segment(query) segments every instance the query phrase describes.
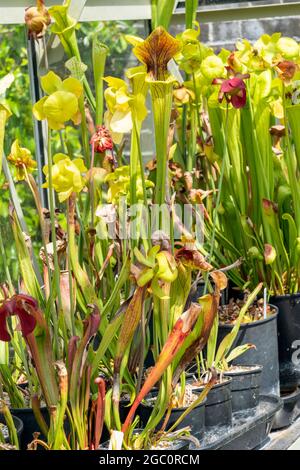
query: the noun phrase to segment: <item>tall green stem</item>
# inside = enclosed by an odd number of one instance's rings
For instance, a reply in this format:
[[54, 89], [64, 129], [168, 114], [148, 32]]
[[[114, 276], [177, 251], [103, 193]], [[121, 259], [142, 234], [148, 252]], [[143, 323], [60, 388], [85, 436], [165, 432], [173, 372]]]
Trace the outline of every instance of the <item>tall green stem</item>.
[[93, 39], [92, 51], [93, 67], [95, 88], [96, 94], [96, 126], [102, 125], [103, 121], [103, 79], [105, 68], [106, 58], [108, 54], [109, 50], [107, 46], [99, 42], [96, 37]]
[[81, 133], [83, 150], [87, 165], [90, 165], [90, 153], [89, 136], [86, 119], [85, 108], [84, 101], [84, 97], [79, 98], [79, 108], [81, 115]]
[[10, 295], [13, 295], [14, 291], [12, 280], [10, 273], [8, 264], [6, 254], [2, 237], [2, 232], [0, 227], [0, 254], [2, 259], [3, 267], [4, 265], [4, 270], [7, 282], [9, 287]]
[[196, 16], [198, 4], [198, 0], [186, 0], [185, 3], [185, 17], [186, 29], [190, 29], [193, 27], [193, 23], [196, 19]]
[[295, 155], [293, 153], [289, 133], [289, 125], [287, 116], [286, 105], [285, 90], [283, 85], [283, 91], [282, 96], [284, 113], [284, 117], [285, 133], [284, 142], [286, 150], [286, 157], [285, 159], [288, 171], [289, 181], [291, 186], [293, 203], [294, 207], [295, 215], [295, 221], [297, 229], [297, 234], [299, 238], [300, 234], [300, 203], [299, 205], [300, 197], [299, 184], [297, 180], [297, 167]]
[[48, 253], [47, 248], [46, 231], [42, 205], [39, 194], [37, 186], [35, 181], [31, 174], [28, 174], [25, 166], [24, 168], [26, 181], [32, 193], [36, 206], [38, 213], [41, 231], [42, 241], [44, 249], [45, 258], [48, 272], [49, 286], [51, 291], [51, 273]]
[[[211, 245], [210, 249], [208, 262], [210, 262], [212, 258], [213, 254], [216, 235], [216, 227], [218, 215], [218, 210], [220, 206], [221, 197], [221, 193], [223, 184], [225, 170], [226, 162], [228, 158], [227, 152], [228, 122], [228, 107], [227, 105], [225, 122], [224, 141], [224, 152], [222, 161], [220, 174], [219, 181], [217, 189], [217, 195], [215, 208], [213, 218], [213, 227], [211, 241]], [[206, 284], [207, 287], [207, 281]]]
[[[57, 251], [56, 236], [56, 226], [55, 209], [54, 196], [52, 176], [52, 163], [51, 140], [51, 131], [52, 130], [48, 129], [48, 164], [49, 186], [49, 205], [50, 209], [51, 229], [51, 233], [53, 248], [54, 270], [54, 277], [57, 294], [58, 304], [58, 311], [61, 312], [62, 308], [62, 302], [60, 288], [60, 270]], [[55, 349], [58, 353], [58, 319], [56, 314], [54, 313], [52, 320], [53, 320]]]
[[172, 105], [172, 97], [173, 83], [170, 81], [157, 81], [153, 82], [150, 82], [150, 86], [152, 101], [152, 106], [154, 119], [155, 137], [156, 149], [157, 169], [155, 195], [155, 203], [161, 205], [165, 204], [166, 194], [168, 160], [168, 151], [167, 146], [169, 125], [170, 121]]
[[[132, 185], [131, 192], [134, 190], [135, 195], [136, 193], [136, 178], [139, 174], [141, 177], [143, 192], [143, 205], [144, 211], [148, 206], [147, 201], [147, 197], [145, 177], [143, 166], [143, 159], [141, 150], [140, 139], [140, 127], [138, 123], [135, 119], [133, 123], [133, 127], [132, 140], [133, 140], [132, 145], [134, 145], [134, 150], [132, 147], [132, 155], [135, 150], [135, 156], [133, 160], [134, 162], [132, 168], [131, 166], [132, 162], [130, 157], [130, 180]], [[143, 237], [143, 242], [146, 252], [148, 251], [151, 242], [150, 238], [150, 234], [146, 226], [147, 233], [145, 235], [145, 228], [141, 219], [141, 230]], [[139, 201], [135, 201], [136, 197], [133, 198], [135, 199], [131, 199], [131, 204], [135, 204]], [[132, 179], [132, 175], [135, 175], [135, 182], [133, 185]], [[136, 217], [140, 217], [139, 213]], [[141, 215], [143, 217], [143, 211]]]
[[182, 157], [185, 164], [186, 161], [186, 140], [187, 120], [187, 104], [183, 104], [182, 109], [182, 122], [181, 137]]
[[153, 29], [159, 26], [163, 26], [167, 31], [169, 26], [172, 16], [175, 4], [175, 0], [151, 0], [152, 14], [152, 27]]

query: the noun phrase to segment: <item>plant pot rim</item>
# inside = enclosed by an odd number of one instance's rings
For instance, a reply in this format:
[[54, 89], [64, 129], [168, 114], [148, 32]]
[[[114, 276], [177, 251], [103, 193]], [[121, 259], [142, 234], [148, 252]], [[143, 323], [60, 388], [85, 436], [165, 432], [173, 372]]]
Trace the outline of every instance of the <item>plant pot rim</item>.
[[300, 398], [300, 387], [297, 387], [294, 391], [288, 394], [280, 395], [282, 400], [285, 402], [283, 403], [289, 403], [290, 399], [292, 401], [294, 401], [295, 398], [299, 396]]
[[[25, 413], [33, 412], [33, 408], [32, 407], [20, 408], [14, 408], [10, 407], [11, 414], [20, 412]], [[41, 411], [47, 410], [47, 406], [45, 405], [39, 407]]]
[[296, 293], [290, 294], [277, 295], [273, 295], [269, 298], [271, 299], [282, 300], [286, 298], [296, 298], [300, 297], [300, 292]]
[[232, 371], [225, 371], [223, 372], [224, 376], [229, 377], [235, 377], [241, 375], [248, 375], [252, 374], [256, 372], [262, 372], [263, 368], [263, 366], [259, 365], [247, 365], [241, 364], [243, 365], [236, 365], [235, 367], [245, 368], [245, 370], [240, 370], [236, 372]]
[[[172, 408], [172, 411], [184, 411], [188, 409], [193, 403], [188, 406], [182, 407], [176, 407]], [[203, 406], [205, 406], [207, 399], [206, 397], [202, 402], [195, 407], [195, 408], [199, 408]], [[153, 406], [152, 404], [146, 403], [142, 403], [142, 405], [148, 408], [152, 408]], [[196, 392], [193, 389], [193, 394], [197, 395], [201, 395], [200, 394]], [[155, 398], [155, 395], [157, 394], [154, 394], [153, 398]]]
[[[24, 424], [22, 420], [18, 417], [12, 414], [12, 417], [14, 424], [16, 428], [17, 435], [20, 436], [23, 431], [24, 427]], [[0, 415], [0, 421], [3, 425], [4, 424], [6, 423], [5, 419], [3, 415]]]
[[[232, 382], [232, 378], [229, 376], [225, 376], [227, 377], [223, 377], [222, 382], [221, 382], [214, 384], [211, 390], [228, 386]], [[193, 388], [195, 391], [199, 389], [199, 390], [204, 389], [206, 384], [197, 386], [192, 384]]]
[[[277, 306], [270, 303], [268, 305], [275, 311], [265, 319], [261, 319], [253, 322], [243, 323], [240, 325], [240, 329], [250, 328], [254, 327], [258, 325], [267, 323], [277, 318], [279, 311], [278, 307]], [[235, 324], [236, 323], [231, 324], [221, 323], [219, 323], [219, 328], [221, 327], [229, 330], [234, 328]]]

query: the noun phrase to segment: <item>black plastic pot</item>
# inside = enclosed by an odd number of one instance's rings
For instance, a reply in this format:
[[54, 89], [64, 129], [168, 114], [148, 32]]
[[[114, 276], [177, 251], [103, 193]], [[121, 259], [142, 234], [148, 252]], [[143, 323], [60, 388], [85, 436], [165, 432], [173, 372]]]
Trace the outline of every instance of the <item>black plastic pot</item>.
[[[267, 395], [279, 395], [279, 367], [278, 352], [277, 329], [277, 314], [278, 310], [276, 306], [270, 305], [277, 312], [265, 319], [250, 323], [242, 324], [233, 347], [249, 343], [256, 345], [256, 349], [251, 349], [246, 352], [233, 361], [233, 365], [255, 365], [260, 364], [263, 368], [261, 378], [261, 393]], [[232, 329], [234, 325], [219, 324], [218, 345]]]
[[278, 318], [278, 342], [279, 356], [280, 378], [280, 386], [282, 391], [294, 391], [300, 383], [300, 353], [298, 353], [300, 348], [300, 293], [296, 294], [271, 297], [270, 301], [277, 306], [279, 311]]
[[245, 296], [245, 295], [244, 291], [239, 287], [238, 287], [230, 280], [229, 279], [227, 290], [226, 288], [224, 296], [225, 298], [225, 303], [221, 302], [223, 304], [227, 305], [231, 299], [238, 300], [236, 299], [243, 300]]
[[[192, 287], [192, 288], [189, 295], [189, 299], [193, 302], [197, 302], [198, 298], [204, 295], [205, 289], [205, 281], [201, 280], [203, 281], [199, 281], [197, 285]], [[225, 289], [226, 290], [222, 290], [220, 300], [221, 304], [224, 304], [226, 300], [227, 296], [227, 290]], [[212, 284], [213, 286], [215, 285], [213, 284]]]
[[231, 377], [232, 412], [243, 410], [246, 409], [251, 409], [256, 408], [259, 402], [260, 388], [262, 368], [261, 366], [241, 366], [242, 369], [237, 371], [234, 370], [225, 372], [223, 376]]
[[186, 368], [185, 373], [185, 374], [188, 380], [193, 379], [193, 377], [197, 377], [198, 375], [198, 364], [195, 362], [193, 362]]
[[[232, 422], [232, 411], [231, 388], [231, 378], [227, 377], [229, 378], [224, 378], [223, 382], [215, 385], [213, 387], [208, 394], [206, 399], [205, 408], [205, 428], [213, 426], [231, 426]], [[203, 390], [203, 387], [195, 387], [194, 390], [199, 393]], [[196, 434], [197, 438], [199, 436]]]
[[[33, 438], [33, 432], [40, 432], [41, 434], [40, 438], [45, 440], [45, 436], [41, 432], [40, 428], [35, 418], [33, 410], [30, 408], [21, 408], [19, 409], [15, 408], [11, 409], [11, 413], [22, 421], [24, 425], [24, 430], [22, 434], [21, 443], [21, 448], [26, 450], [28, 444], [32, 442]], [[43, 417], [47, 424], [49, 424], [49, 416], [47, 408], [45, 406], [41, 408], [41, 412]]]
[[[178, 427], [181, 428], [188, 426], [191, 428], [192, 434], [197, 434], [198, 438], [202, 437], [204, 433], [205, 423], [205, 410], [206, 400], [200, 404], [193, 409], [183, 420]], [[142, 426], [146, 426], [153, 409], [153, 406], [144, 403], [140, 405], [140, 410], [139, 414], [141, 419]], [[172, 409], [170, 417], [167, 425], [166, 430], [170, 429], [173, 424], [178, 420], [187, 407], [177, 408]], [[164, 420], [162, 419], [157, 426], [158, 431], [161, 427]], [[152, 392], [151, 399], [157, 395]]]
[[[119, 411], [120, 415], [120, 419], [123, 423], [126, 419], [131, 407], [130, 405], [130, 401], [127, 399], [123, 399], [123, 397], [120, 401]], [[140, 410], [140, 404], [137, 409], [136, 414], [139, 414]]]
[[276, 413], [273, 425], [271, 430], [277, 430], [282, 429], [288, 427], [295, 422], [300, 415], [300, 388], [297, 388], [294, 392], [281, 396], [283, 403], [283, 408]]
[[[217, 426], [209, 428], [200, 442], [200, 450], [251, 450], [261, 448], [266, 442], [271, 429], [275, 414], [279, 411], [282, 406], [282, 401], [280, 397], [272, 396], [260, 396], [259, 404], [255, 410], [246, 410], [233, 413], [233, 420], [232, 427], [224, 427]], [[191, 444], [190, 449], [196, 448]]]
[[[24, 425], [21, 419], [13, 415], [12, 416], [16, 430], [18, 439], [20, 444], [22, 434], [24, 429]], [[6, 422], [4, 417], [1, 413], [0, 416], [0, 423], [5, 424], [6, 424]], [[6, 443], [9, 443], [9, 438], [7, 438], [6, 440], [5, 438]]]

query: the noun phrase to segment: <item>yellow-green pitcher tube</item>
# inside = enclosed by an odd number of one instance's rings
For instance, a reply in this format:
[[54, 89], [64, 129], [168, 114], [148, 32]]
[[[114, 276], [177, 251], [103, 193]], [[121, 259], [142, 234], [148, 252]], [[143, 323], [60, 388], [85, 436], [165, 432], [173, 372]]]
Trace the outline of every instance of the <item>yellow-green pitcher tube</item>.
[[103, 125], [103, 110], [104, 106], [103, 101], [103, 80], [105, 68], [106, 60], [109, 50], [107, 46], [98, 41], [99, 40], [95, 37], [93, 41], [92, 49], [92, 53], [93, 67], [95, 88], [96, 100], [96, 125]]
[[151, 92], [153, 116], [154, 120], [156, 153], [157, 167], [155, 195], [155, 203], [160, 205], [165, 203], [166, 195], [166, 187], [168, 175], [167, 166], [168, 168], [168, 153], [167, 146], [169, 125], [170, 121], [172, 106], [173, 85], [173, 81], [153, 81], [149, 83]]
[[[148, 84], [146, 81], [146, 69], [142, 66], [131, 68], [126, 73], [131, 85], [132, 97], [130, 104], [132, 115], [132, 124], [133, 126], [131, 138], [130, 161], [130, 203], [132, 207], [138, 203], [136, 194], [137, 186], [137, 178], [141, 175], [143, 182], [144, 180], [144, 171], [142, 163], [142, 159], [140, 153], [141, 145], [140, 141], [142, 124], [147, 115], [147, 109], [145, 104], [147, 91], [148, 91]], [[146, 202], [146, 191], [145, 186], [143, 183], [144, 203]], [[136, 244], [136, 240], [132, 240], [133, 243]]]

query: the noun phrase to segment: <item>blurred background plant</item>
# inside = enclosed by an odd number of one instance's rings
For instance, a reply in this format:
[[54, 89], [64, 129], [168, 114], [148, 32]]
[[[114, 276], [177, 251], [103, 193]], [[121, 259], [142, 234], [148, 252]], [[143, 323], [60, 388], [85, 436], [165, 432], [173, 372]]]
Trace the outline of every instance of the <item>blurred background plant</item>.
[[[9, 88], [7, 89], [5, 98], [11, 109], [12, 113], [5, 135], [5, 150], [8, 154], [12, 142], [17, 139], [33, 152], [34, 148], [33, 125], [30, 96], [30, 91], [26, 42], [25, 25], [0, 25], [0, 80], [9, 73], [14, 74], [14, 80]], [[9, 193], [3, 173], [0, 177], [0, 227], [4, 242], [6, 254], [8, 258], [12, 275], [16, 279], [18, 270], [16, 260], [16, 255], [14, 247], [9, 242], [12, 238], [11, 228], [9, 223], [8, 214]], [[29, 193], [25, 191], [23, 185], [17, 185], [19, 198], [24, 208], [24, 214], [30, 230], [34, 233], [37, 226], [37, 216]], [[0, 262], [0, 279], [4, 280], [3, 265]]]
[[17, 139], [33, 152], [34, 150], [33, 123], [31, 110], [30, 93], [27, 52], [26, 47], [25, 25], [0, 25], [0, 79], [9, 73], [13, 73], [14, 77], [14, 81], [6, 93], [6, 100], [10, 107], [13, 114], [10, 120], [10, 124], [7, 129], [5, 136], [5, 146], [8, 151], [12, 142]]
[[[6, 129], [4, 146], [6, 155], [9, 155], [11, 144], [17, 138], [22, 146], [27, 148], [34, 154], [33, 121], [30, 94], [30, 79], [28, 71], [28, 66], [25, 25], [0, 25], [0, 80], [9, 73], [13, 73], [14, 80], [6, 93], [5, 98], [13, 114]], [[91, 48], [92, 40], [95, 34], [100, 38], [98, 39], [109, 47], [110, 53], [107, 59], [106, 70], [108, 75], [122, 76], [130, 58], [131, 51], [124, 37], [127, 34], [135, 34], [138, 29], [138, 25], [132, 21], [100, 21], [102, 22], [81, 23], [78, 32], [78, 40], [83, 62], [88, 66], [88, 70], [92, 73], [91, 60]], [[18, 279], [18, 271], [15, 249], [10, 242], [12, 235], [9, 219], [9, 192], [3, 173], [0, 177], [0, 228], [4, 242], [6, 254], [14, 282]], [[24, 188], [24, 184], [21, 182], [16, 185], [19, 198], [23, 209], [24, 215], [29, 231], [33, 238], [35, 251], [40, 244], [40, 240], [36, 235], [38, 231], [38, 219], [33, 200], [31, 194]], [[81, 154], [81, 148], [78, 129], [67, 125], [66, 130], [68, 142], [75, 154]], [[0, 264], [0, 281], [5, 279], [2, 262]], [[57, 134], [57, 148], [60, 144], [59, 138]], [[64, 62], [57, 66], [63, 67]], [[89, 77], [90, 83], [94, 81]]]

